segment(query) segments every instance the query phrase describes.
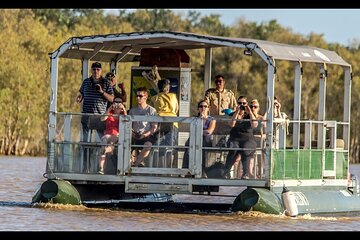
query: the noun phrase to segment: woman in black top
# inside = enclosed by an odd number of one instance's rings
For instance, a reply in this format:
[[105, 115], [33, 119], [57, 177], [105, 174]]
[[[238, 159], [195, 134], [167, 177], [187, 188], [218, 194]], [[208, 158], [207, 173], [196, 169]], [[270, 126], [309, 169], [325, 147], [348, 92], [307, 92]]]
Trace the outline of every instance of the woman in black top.
[[[258, 123], [255, 116], [246, 101], [246, 98], [242, 97], [238, 97], [238, 105], [235, 112], [232, 116], [230, 123], [230, 125], [232, 128], [230, 132], [229, 145], [230, 148], [244, 148], [240, 150], [230, 150], [227, 156], [225, 164], [225, 177], [230, 179], [230, 171], [232, 167], [236, 160], [236, 155], [240, 153], [243, 169], [243, 177], [241, 178], [248, 179], [248, 164], [251, 158], [253, 158], [256, 150], [257, 145], [253, 133], [253, 129], [257, 127]], [[245, 120], [243, 121], [236, 121], [238, 120]]]

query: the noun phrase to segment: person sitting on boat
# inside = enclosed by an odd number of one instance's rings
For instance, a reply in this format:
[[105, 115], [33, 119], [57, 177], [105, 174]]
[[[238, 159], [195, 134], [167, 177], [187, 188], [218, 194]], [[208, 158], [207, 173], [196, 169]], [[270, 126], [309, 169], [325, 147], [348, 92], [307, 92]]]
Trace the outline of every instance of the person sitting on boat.
[[[134, 165], [136, 167], [140, 165], [143, 161], [149, 154], [152, 146], [157, 140], [156, 133], [158, 129], [158, 124], [154, 122], [134, 121], [132, 127], [133, 132], [132, 137], [132, 144], [139, 145], [145, 145], [141, 152], [137, 156]], [[149, 96], [149, 90], [145, 87], [140, 87], [136, 89], [136, 97], [137, 105], [133, 107], [129, 110], [129, 115], [138, 115], [153, 116], [158, 115], [155, 109], [151, 106], [147, 104], [147, 100]]]
[[[205, 100], [201, 100], [198, 104], [198, 113], [197, 117], [200, 117], [203, 121], [203, 147], [211, 147], [212, 145], [212, 134], [216, 126], [216, 120], [212, 117], [209, 114], [209, 103]], [[189, 149], [186, 149], [184, 155], [183, 161], [182, 168], [188, 168], [189, 166]], [[206, 150], [203, 150], [202, 155], [202, 166], [204, 172], [205, 166], [206, 154]], [[189, 143], [190, 139], [188, 139], [185, 144], [185, 146], [189, 146]]]
[[[248, 179], [248, 170], [249, 162], [254, 156], [257, 144], [256, 143], [253, 132], [253, 129], [257, 127], [258, 123], [254, 114], [249, 106], [245, 100], [244, 103], [240, 102], [240, 97], [238, 100], [239, 104], [237, 107], [235, 112], [232, 116], [230, 123], [231, 128], [230, 135], [228, 147], [233, 148], [244, 148], [240, 150], [230, 150], [227, 156], [225, 164], [225, 177], [230, 179], [230, 171], [236, 160], [236, 155], [240, 154], [241, 158], [243, 173], [242, 179]], [[246, 120], [244, 121], [236, 121], [238, 120]]]
[[[117, 142], [119, 134], [119, 119], [118, 115], [127, 115], [127, 113], [122, 100], [120, 97], [115, 97], [111, 106], [106, 110], [105, 115], [101, 116], [100, 120], [102, 121], [106, 121], [106, 128], [104, 132], [104, 136], [101, 139], [102, 143], [105, 144], [113, 144]], [[114, 149], [114, 145], [111, 145], [107, 146], [103, 146], [102, 149], [102, 154], [99, 161], [99, 172], [100, 174], [104, 174], [104, 166], [106, 159], [107, 154], [112, 154]]]
[[[113, 89], [114, 95], [114, 97], [119, 97], [122, 99], [122, 103], [125, 107], [125, 105], [127, 98], [127, 94], [124, 88], [124, 83], [121, 83], [117, 84], [117, 78], [115, 74], [111, 72], [107, 72], [109, 73], [106, 73], [105, 78], [109, 81], [110, 85]], [[108, 102], [108, 109], [111, 105], [111, 102]], [[117, 85], [120, 88], [118, 89], [117, 90]]]
[[[177, 97], [175, 93], [170, 92], [171, 85], [169, 79], [163, 79], [158, 81], [159, 93], [151, 98], [152, 103], [157, 112], [159, 116], [169, 116], [176, 117], [179, 110], [179, 106]], [[177, 146], [178, 122], [170, 123], [160, 123], [159, 126], [160, 141], [160, 145], [171, 146]], [[159, 156], [162, 157], [165, 155], [165, 150], [163, 147], [159, 152]], [[167, 159], [166, 162], [168, 168], [170, 163], [172, 163], [171, 159]], [[171, 158], [173, 158], [173, 154], [171, 154]]]

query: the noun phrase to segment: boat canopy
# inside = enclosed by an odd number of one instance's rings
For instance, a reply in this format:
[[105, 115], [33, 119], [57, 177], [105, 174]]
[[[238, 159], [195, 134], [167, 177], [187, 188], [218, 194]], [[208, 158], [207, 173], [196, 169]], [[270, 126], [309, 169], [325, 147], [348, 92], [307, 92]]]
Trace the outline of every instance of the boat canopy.
[[198, 49], [222, 47], [236, 47], [245, 49], [249, 51], [255, 51], [261, 55], [266, 60], [284, 60], [306, 62], [311, 62], [323, 64], [335, 64], [345, 66], [350, 66], [350, 64], [343, 60], [336, 52], [318, 48], [305, 46], [299, 46], [284, 44], [261, 40], [242, 38], [237, 38], [203, 35], [183, 32], [163, 31], [151, 31], [147, 32], [139, 32], [99, 35], [83, 36], [70, 38], [55, 51], [51, 55], [52, 58], [58, 57], [76, 59], [89, 59], [95, 61], [112, 62], [110, 61], [125, 62], [139, 61], [140, 57], [140, 52], [142, 48], [154, 48], [191, 49]]

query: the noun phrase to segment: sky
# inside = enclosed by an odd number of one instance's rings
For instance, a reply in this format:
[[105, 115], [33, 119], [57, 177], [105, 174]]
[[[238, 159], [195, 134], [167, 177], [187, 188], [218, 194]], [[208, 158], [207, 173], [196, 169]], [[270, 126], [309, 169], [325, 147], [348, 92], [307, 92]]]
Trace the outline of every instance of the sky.
[[170, 9], [176, 12], [181, 13], [185, 16], [187, 11], [192, 10], [200, 12], [203, 16], [211, 14], [219, 14], [222, 22], [227, 25], [231, 25], [235, 23], [237, 19], [243, 18], [248, 21], [254, 21], [259, 23], [263, 22], [267, 22], [274, 19], [282, 26], [287, 28], [291, 28], [294, 33], [299, 33], [306, 36], [312, 32], [319, 34], [323, 34], [325, 40], [329, 43], [338, 43], [347, 46], [354, 40], [360, 41], [360, 9]]

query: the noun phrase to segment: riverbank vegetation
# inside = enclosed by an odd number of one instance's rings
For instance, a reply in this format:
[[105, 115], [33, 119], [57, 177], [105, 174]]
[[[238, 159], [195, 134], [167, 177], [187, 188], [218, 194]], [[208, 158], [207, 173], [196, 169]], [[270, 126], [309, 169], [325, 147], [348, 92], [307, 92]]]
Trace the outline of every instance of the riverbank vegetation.
[[[0, 67], [0, 108], [3, 112], [0, 116], [0, 155], [46, 155], [47, 127], [50, 91], [49, 60], [48, 53], [52, 52], [70, 37], [99, 34], [160, 30], [180, 31], [222, 36], [259, 39], [291, 44], [312, 46], [331, 50], [336, 52], [352, 65], [353, 69], [351, 119], [351, 163], [360, 163], [360, 125], [356, 123], [360, 116], [360, 98], [359, 75], [360, 52], [359, 45], [355, 42], [346, 46], [335, 43], [327, 43], [321, 34], [311, 33], [305, 36], [294, 32], [289, 28], [282, 27], [274, 20], [267, 22], [257, 23], [239, 19], [231, 26], [225, 26], [218, 15], [201, 16], [199, 12], [191, 11], [185, 16], [166, 9], [154, 10], [139, 10], [132, 12], [119, 11], [115, 13], [107, 14], [103, 10], [41, 9], [2, 9], [0, 13]], [[263, 107], [266, 103], [265, 96], [258, 96], [259, 89], [265, 88], [266, 75], [259, 57], [248, 58], [238, 52], [227, 49], [216, 49], [213, 53], [212, 74], [223, 74], [226, 79], [226, 87], [234, 90], [236, 96], [244, 95], [258, 98]], [[81, 81], [81, 70], [77, 62], [67, 60], [60, 64], [59, 78], [68, 80], [59, 82], [58, 111], [76, 112], [80, 111], [80, 106], [75, 100]], [[302, 93], [302, 119], [316, 119], [318, 102], [317, 96], [318, 88], [318, 79], [309, 76], [318, 76], [318, 70], [314, 65], [304, 70]], [[328, 72], [329, 80], [336, 79], [332, 84], [330, 80], [327, 91], [327, 103], [334, 102], [327, 110], [327, 117], [339, 120], [337, 116], [342, 116], [342, 96], [335, 95], [343, 89], [343, 73], [340, 69], [329, 66]], [[276, 95], [281, 96], [283, 109], [287, 113], [292, 113], [293, 97], [293, 78], [286, 68], [291, 63], [279, 62], [277, 70], [277, 80]], [[204, 51], [191, 51], [192, 83], [192, 92], [202, 89]], [[126, 89], [130, 87], [130, 65], [121, 63], [118, 69], [118, 79], [125, 82]], [[192, 107], [202, 97], [198, 94], [193, 94]]]

